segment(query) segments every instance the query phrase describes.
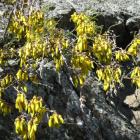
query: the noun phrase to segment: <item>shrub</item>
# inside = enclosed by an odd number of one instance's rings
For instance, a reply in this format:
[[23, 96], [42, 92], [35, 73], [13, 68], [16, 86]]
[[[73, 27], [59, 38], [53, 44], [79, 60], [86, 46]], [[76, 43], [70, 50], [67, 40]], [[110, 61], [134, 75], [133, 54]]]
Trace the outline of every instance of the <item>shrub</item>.
[[[91, 72], [95, 72], [94, 76], [98, 78], [99, 82], [103, 82], [103, 89], [107, 95], [112, 91], [123, 84], [122, 81], [125, 77], [131, 79], [134, 84], [139, 88], [140, 86], [140, 69], [137, 60], [138, 48], [140, 44], [139, 36], [136, 36], [130, 45], [126, 49], [118, 48], [114, 42], [115, 41], [110, 39], [110, 35], [106, 32], [102, 34], [98, 33], [96, 23], [89, 17], [83, 13], [74, 13], [71, 15], [71, 19], [75, 25], [76, 37], [74, 42], [70, 42], [69, 36], [66, 36], [65, 31], [56, 27], [57, 23], [54, 19], [47, 19], [42, 11], [30, 7], [25, 10], [23, 9], [21, 10], [17, 9], [13, 12], [8, 29], [8, 33], [18, 42], [22, 42], [23, 46], [13, 47], [11, 45], [9, 49], [4, 47], [0, 48], [0, 64], [2, 68], [7, 67], [8, 63], [8, 59], [18, 59], [19, 61], [18, 68], [7, 72], [2, 76], [0, 83], [0, 111], [5, 115], [6, 115], [17, 109], [21, 115], [15, 118], [15, 130], [17, 134], [21, 136], [22, 139], [29, 139], [34, 140], [37, 128], [41, 122], [44, 115], [49, 114], [48, 127], [59, 127], [64, 124], [64, 120], [61, 115], [57, 113], [57, 111], [46, 108], [46, 106], [43, 97], [34, 94], [30, 98], [28, 91], [28, 87], [27, 85], [29, 82], [33, 84], [39, 83], [39, 79], [36, 71], [38, 67], [39, 62], [46, 58], [48, 62], [53, 60], [57, 72], [65, 70], [67, 71], [69, 80], [75, 89], [81, 88], [85, 83], [87, 77]], [[16, 97], [15, 102], [10, 105], [4, 98], [6, 91], [9, 87], [13, 88], [16, 93]], [[127, 62], [132, 62], [134, 68], [130, 67], [130, 71], [126, 66], [124, 71], [123, 64]], [[32, 70], [33, 75], [29, 75]]]

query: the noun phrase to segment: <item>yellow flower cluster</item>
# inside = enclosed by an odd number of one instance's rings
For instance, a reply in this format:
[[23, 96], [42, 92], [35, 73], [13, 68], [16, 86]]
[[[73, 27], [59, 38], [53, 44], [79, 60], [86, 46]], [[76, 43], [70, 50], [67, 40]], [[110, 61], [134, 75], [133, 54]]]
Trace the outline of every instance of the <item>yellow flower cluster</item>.
[[11, 84], [13, 81], [13, 76], [11, 75], [6, 75], [0, 82], [1, 89], [2, 88], [4, 88]]
[[26, 65], [26, 60], [30, 58], [36, 59], [42, 57], [46, 56], [48, 55], [47, 50], [46, 44], [47, 45], [45, 42], [43, 44], [42, 41], [38, 38], [36, 38], [36, 41], [34, 43], [28, 42], [23, 47], [19, 49], [20, 64], [20, 68], [21, 67], [24, 65]]
[[25, 31], [25, 25], [27, 25], [27, 21], [25, 17], [21, 11], [16, 11], [15, 15], [13, 16], [9, 27], [9, 32], [14, 33], [18, 39], [21, 39], [24, 31]]
[[28, 41], [32, 41], [37, 40], [35, 39], [39, 36], [42, 36], [44, 32], [44, 21], [45, 21], [43, 12], [42, 12], [38, 10], [39, 11], [32, 11], [30, 15], [27, 19], [27, 27], [25, 24], [26, 28], [26, 35], [25, 35]]
[[28, 81], [28, 75], [27, 71], [23, 71], [20, 69], [19, 69], [16, 75], [17, 79], [17, 80], [22, 81]]
[[[48, 41], [44, 42], [44, 40], [41, 38], [37, 36], [35, 37], [33, 42], [28, 42], [20, 49], [19, 50], [20, 63], [20, 67], [23, 67], [21, 66], [26, 65], [26, 60], [29, 60], [27, 59], [32, 58], [36, 60], [36, 59], [44, 57], [48, 57], [48, 55], [51, 55], [54, 60], [56, 66], [56, 70], [59, 71], [60, 68], [63, 64], [62, 54], [61, 54], [67, 47], [68, 49], [69, 42], [65, 37], [64, 39], [64, 34], [60, 33], [59, 35], [57, 32], [57, 38], [54, 33], [54, 35], [51, 35], [50, 39], [49, 37], [48, 40]], [[44, 43], [42, 43], [43, 41]]]
[[13, 48], [9, 49], [8, 50], [6, 46], [5, 49], [0, 49], [0, 65], [2, 65], [3, 66], [6, 62], [8, 59], [8, 58], [12, 58], [17, 56], [16, 50]]
[[15, 130], [18, 135], [22, 136], [23, 140], [27, 140], [28, 136], [27, 138], [27, 124], [25, 118], [22, 116], [20, 116], [16, 118], [14, 123], [15, 125]]
[[105, 35], [98, 35], [97, 37], [96, 35], [93, 45], [93, 52], [94, 54], [100, 62], [109, 64], [111, 62], [112, 52], [112, 46], [110, 42]]
[[87, 36], [85, 35], [81, 35], [83, 36], [79, 36], [78, 39], [77, 43], [75, 47], [75, 50], [81, 52], [86, 51], [88, 47], [87, 44]]
[[[21, 136], [23, 140], [35, 140], [35, 136], [38, 126], [40, 122], [41, 121], [37, 118], [39, 117], [34, 117], [32, 118], [28, 121], [26, 120], [24, 116], [20, 116], [16, 118], [15, 121], [15, 129], [17, 134]], [[60, 127], [60, 125], [64, 124], [64, 120], [63, 120], [62, 116], [56, 113], [53, 113], [50, 117], [48, 121], [48, 126], [51, 127]]]
[[56, 38], [55, 40], [55, 37], [53, 43], [51, 40], [51, 42], [53, 45], [54, 46], [50, 48], [51, 56], [54, 57], [55, 56], [56, 57], [60, 55], [60, 51], [62, 51], [66, 49], [67, 47], [68, 49], [68, 44], [69, 46], [68, 41], [69, 40], [67, 40], [63, 37], [61, 38]]
[[25, 34], [24, 38], [25, 37], [28, 39], [26, 40], [31, 40], [33, 39], [35, 34], [33, 36], [33, 33], [39, 34], [43, 32], [44, 31], [43, 27], [44, 29], [44, 14], [40, 11], [32, 11], [28, 17], [24, 16], [24, 13], [19, 10], [18, 9], [12, 18], [9, 28], [9, 32], [14, 33], [18, 39], [20, 39], [24, 36], [22, 35]]
[[129, 54], [132, 56], [136, 56], [138, 52], [138, 48], [140, 44], [140, 39], [139, 38], [135, 38], [132, 43], [128, 49], [127, 53], [128, 51], [128, 55]]
[[[39, 10], [36, 11], [34, 10], [33, 9], [28, 19], [28, 21], [27, 25], [30, 27], [36, 27], [37, 25], [37, 27], [41, 26], [42, 27], [44, 23], [44, 13]], [[38, 32], [37, 28], [36, 31], [37, 32]], [[38, 29], [39, 29], [39, 28], [38, 27]]]
[[85, 34], [91, 35], [95, 33], [96, 31], [96, 27], [95, 22], [92, 22], [90, 18], [91, 17], [89, 17], [82, 13], [78, 14], [76, 12], [72, 15], [71, 16], [72, 21], [76, 24], [76, 31], [78, 36]]
[[[44, 16], [42, 12], [40, 11], [32, 11], [29, 17], [19, 17], [24, 19], [25, 18], [26, 22], [21, 25], [20, 26], [21, 29], [21, 26], [24, 27], [25, 31], [24, 32], [26, 39], [27, 37], [27, 41], [26, 43], [23, 47], [19, 49], [18, 53], [20, 58], [20, 67], [23, 67], [21, 66], [26, 65], [26, 60], [30, 58], [38, 59], [36, 58], [41, 57], [43, 57], [47, 55], [46, 46], [47, 46], [46, 43], [41, 36], [43, 33], [41, 32], [44, 32]], [[12, 23], [10, 27], [15, 29], [14, 25]], [[17, 34], [18, 36], [18, 33]], [[23, 36], [23, 33], [22, 34]], [[45, 43], [42, 43], [43, 42]]]
[[[80, 85], [83, 85], [84, 82], [86, 77], [91, 69], [94, 68], [92, 61], [87, 56], [83, 55], [77, 55], [73, 56], [73, 57], [71, 61], [73, 68], [74, 69], [76, 69], [80, 71], [80, 75], [78, 75], [78, 77]], [[76, 86], [78, 83], [78, 82], [75, 78], [72, 80], [76, 81], [74, 82]]]
[[69, 41], [66, 39], [65, 39], [63, 35], [64, 35], [63, 33], [57, 36], [60, 36], [56, 38], [54, 35], [51, 39], [50, 37], [50, 43], [53, 45], [48, 49], [54, 61], [55, 65], [57, 71], [59, 71], [61, 67], [62, 67], [64, 63], [63, 56], [62, 57], [63, 53], [62, 55], [63, 51], [64, 51], [68, 48], [69, 44]]
[[23, 140], [35, 140], [35, 135], [37, 130], [38, 124], [39, 126], [39, 121], [37, 117], [32, 118], [27, 122], [28, 121], [24, 118], [26, 117], [20, 116], [15, 119], [15, 124], [14, 122], [15, 126], [15, 129], [17, 134], [20, 135]]
[[56, 28], [56, 21], [54, 19], [53, 19], [46, 20], [46, 24], [45, 22], [46, 27], [49, 32], [49, 33], [53, 33], [53, 32]]
[[61, 124], [64, 124], [64, 120], [63, 120], [62, 116], [56, 113], [53, 113], [50, 117], [48, 122], [48, 126], [51, 127], [60, 127]]
[[11, 109], [10, 105], [9, 105], [4, 101], [0, 99], [0, 112], [4, 113], [3, 114], [3, 115], [7, 115], [7, 114], [11, 113]]
[[11, 75], [6, 75], [0, 82], [0, 112], [4, 113], [2, 114], [4, 115], [9, 114], [11, 112], [11, 108], [9, 104], [8, 106], [8, 103], [7, 103], [3, 100], [1, 98], [4, 93], [5, 88], [9, 86], [13, 81], [13, 76]]
[[128, 61], [129, 59], [129, 57], [127, 53], [123, 50], [119, 51], [116, 51], [115, 54], [116, 61], [117, 60], [120, 62]]
[[91, 60], [86, 56], [82, 55], [76, 55], [78, 56], [74, 56], [72, 59], [73, 68], [75, 69], [78, 68], [83, 72], [81, 73], [88, 74], [88, 70], [89, 71], [93, 68], [93, 64]]
[[71, 16], [72, 21], [76, 24], [76, 30], [78, 38], [77, 44], [76, 45], [75, 50], [80, 52], [88, 50], [87, 49], [87, 36], [89, 35], [93, 35], [95, 32], [95, 27], [96, 27], [94, 22], [91, 21], [89, 17], [82, 13], [79, 14], [75, 13]]
[[2, 49], [0, 49], [0, 64], [1, 66], [4, 62], [4, 54]]
[[132, 82], [138, 86], [139, 89], [140, 87], [140, 67], [135, 67], [131, 73], [131, 76], [130, 77], [132, 78]]
[[[89, 71], [93, 68], [93, 64], [88, 55], [89, 48], [88, 47], [88, 37], [93, 35], [96, 31], [96, 27], [95, 22], [91, 21], [90, 17], [86, 16], [85, 14], [81, 13], [80, 14], [74, 13], [71, 17], [72, 21], [74, 22], [76, 26], [77, 38], [77, 42], [74, 48], [73, 52], [74, 52], [73, 56], [71, 60], [72, 67], [76, 70], [76, 76], [73, 75], [73, 81], [75, 86], [78, 86], [78, 84], [83, 85], [87, 75], [88, 75]], [[86, 53], [87, 51], [87, 55]]]
[[[20, 59], [20, 67], [23, 67], [21, 66], [26, 65], [28, 59], [31, 58], [35, 59], [44, 57], [48, 57], [48, 54], [51, 54], [55, 62], [57, 72], [63, 64], [63, 60], [60, 52], [59, 51], [59, 47], [61, 50], [62, 51], [68, 47], [68, 40], [64, 38], [64, 34], [61, 34], [61, 32], [59, 36], [58, 30], [56, 33], [55, 29], [56, 25], [56, 22], [53, 20], [45, 20], [44, 15], [41, 11], [34, 11], [33, 9], [29, 15], [30, 16], [24, 16], [24, 13], [19, 11], [17, 11], [13, 17], [13, 22], [15, 19], [19, 18], [18, 19], [15, 24], [14, 22], [11, 23], [10, 26], [9, 31], [16, 34], [19, 39], [21, 38], [24, 33], [27, 40], [26, 44], [21, 48], [18, 51]], [[48, 45], [45, 40], [44, 42], [43, 33], [47, 30], [48, 30], [51, 38], [53, 40], [53, 44], [50, 44], [52, 43], [48, 41]], [[18, 31], [19, 27], [19, 25], [22, 30], [20, 32]], [[53, 30], [55, 33], [54, 32], [52, 33]]]
[[28, 139], [31, 140], [35, 140], [35, 136], [37, 129], [38, 126], [40, 122], [36, 116], [35, 118], [31, 118], [28, 122], [27, 127], [28, 127], [27, 131], [28, 129]]
[[96, 72], [99, 79], [100, 80], [104, 81], [103, 82], [103, 87], [106, 92], [111, 86], [113, 88], [115, 85], [115, 83], [120, 83], [121, 73], [121, 69], [119, 68], [115, 68], [117, 69], [110, 67], [112, 66], [106, 66], [106, 67], [102, 69], [98, 69]]
[[27, 100], [24, 94], [22, 93], [17, 93], [17, 96], [15, 104], [15, 108], [19, 110], [19, 112], [21, 112], [25, 110], [27, 110], [28, 101]]
[[20, 135], [23, 139], [27, 140], [27, 139], [31, 140], [35, 140], [35, 134], [37, 130], [37, 128], [39, 124], [42, 119], [43, 116], [46, 111], [45, 105], [44, 107], [43, 105], [43, 101], [41, 97], [34, 96], [30, 101], [29, 103], [25, 96], [25, 95], [21, 93], [18, 93], [17, 96], [15, 107], [20, 111], [18, 112], [27, 111], [28, 111], [28, 115], [29, 113], [31, 117], [29, 121], [25, 120], [25, 117], [18, 117], [15, 121], [15, 123], [16, 133]]
[[32, 99], [31, 101], [30, 99], [30, 101], [27, 108], [28, 112], [31, 116], [32, 117], [33, 117], [38, 114], [41, 116], [42, 116], [42, 114], [46, 112], [46, 109], [44, 105], [43, 107], [43, 101], [41, 97], [34, 96]]

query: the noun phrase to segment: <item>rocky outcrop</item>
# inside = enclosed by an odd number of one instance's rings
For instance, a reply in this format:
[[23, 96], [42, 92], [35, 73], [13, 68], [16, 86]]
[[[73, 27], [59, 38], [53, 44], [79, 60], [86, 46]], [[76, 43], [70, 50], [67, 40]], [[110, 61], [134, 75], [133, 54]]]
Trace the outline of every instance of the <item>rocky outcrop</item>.
[[[48, 128], [47, 123], [47, 116], [45, 116], [41, 125], [39, 126], [37, 136], [37, 140], [46, 140], [44, 139], [55, 140], [57, 139], [62, 140], [120, 140], [118, 139], [133, 140], [140, 139], [140, 133], [138, 127], [131, 123], [132, 118], [133, 119], [134, 114], [131, 109], [125, 108], [125, 111], [127, 110], [127, 115], [125, 114], [126, 112], [122, 112], [121, 110], [123, 106], [123, 102], [125, 94], [122, 101], [118, 100], [118, 96], [114, 97], [115, 101], [109, 99], [109, 100], [105, 98], [105, 94], [100, 86], [102, 86], [94, 77], [94, 73], [90, 74], [81, 90], [81, 98], [78, 92], [72, 87], [65, 71], [58, 74], [55, 70], [55, 68], [52, 61], [48, 63], [45, 59], [40, 63], [40, 67], [38, 68], [38, 72], [41, 76], [40, 83], [44, 84], [41, 86], [35, 86], [28, 84], [28, 88], [29, 96], [37, 92], [38, 96], [42, 96], [48, 108], [58, 110], [56, 111], [62, 115], [66, 123], [59, 128]], [[16, 112], [8, 117], [4, 117], [0, 116], [0, 139], [11, 140], [18, 139], [14, 132], [14, 128], [13, 124], [14, 120], [18, 113]], [[10, 88], [7, 92], [8, 98], [13, 96], [14, 92]], [[126, 98], [125, 103], [132, 104], [128, 102]], [[131, 118], [127, 117], [128, 116], [131, 115]], [[127, 89], [126, 86], [123, 90]], [[12, 97], [10, 100], [13, 101]], [[110, 104], [113, 102], [115, 104]]]
[[[124, 82], [124, 88], [120, 89], [120, 94], [112, 96], [108, 99], [104, 98], [106, 97], [104, 93], [101, 88], [102, 85], [94, 78], [94, 74], [91, 73], [81, 91], [81, 99], [79, 94], [71, 85], [67, 77], [67, 73], [63, 70], [60, 74], [56, 73], [53, 62], [48, 63], [44, 59], [40, 64], [38, 72], [41, 76], [42, 83], [45, 83], [45, 86], [37, 87], [33, 87], [30, 85], [28, 85], [29, 91], [31, 94], [35, 91], [45, 99], [46, 106], [52, 109], [56, 109], [58, 113], [62, 114], [64, 118], [66, 123], [59, 129], [55, 128], [47, 128], [47, 121], [44, 117], [44, 123], [39, 126], [37, 137], [38, 140], [43, 140], [47, 139], [52, 140], [117, 140], [121, 139], [128, 140], [136, 140], [140, 139], [139, 122], [139, 115], [138, 115], [140, 111], [139, 107], [140, 103], [139, 95], [135, 99], [135, 87], [129, 84], [128, 85], [129, 81]], [[97, 24], [103, 26], [103, 31], [108, 30], [112, 30], [116, 34], [117, 44], [120, 47], [125, 47], [130, 42], [133, 37], [134, 33], [139, 31], [140, 25], [140, 0], [131, 1], [129, 0], [62, 0], [44, 0], [44, 2], [39, 3], [38, 0], [35, 6], [41, 4], [42, 8], [46, 14], [49, 18], [53, 17], [60, 20], [58, 26], [67, 30], [73, 30], [73, 25], [70, 21], [70, 15], [75, 11], [79, 12], [84, 11], [88, 14], [92, 16], [97, 16]], [[9, 118], [3, 117], [0, 118], [0, 139], [8, 140], [9, 139], [13, 140], [18, 138], [13, 131], [14, 128], [10, 122], [14, 122], [14, 118], [10, 116]], [[7, 20], [3, 19], [1, 23], [3, 26], [0, 31], [0, 32], [4, 33], [4, 28], [5, 30]], [[8, 61], [9, 65], [16, 67], [18, 62], [14, 61]], [[3, 8], [9, 9], [0, 4], [1, 12], [5, 10]], [[3, 69], [0, 69], [1, 73], [3, 72]], [[3, 38], [3, 34], [1, 35]]]
[[123, 115], [118, 109], [110, 105], [105, 98], [105, 94], [101, 89], [99, 82], [94, 79], [94, 75], [91, 75], [87, 80], [81, 91], [82, 98], [80, 98], [77, 92], [71, 87], [67, 78], [67, 74], [63, 72], [58, 75], [54, 70], [53, 65], [50, 63], [44, 66], [44, 73], [46, 73], [46, 76], [44, 75], [42, 80], [46, 81], [47, 85], [52, 85], [50, 90], [47, 87], [46, 97], [45, 95], [46, 102], [50, 108], [54, 108], [60, 113], [62, 114], [65, 119], [66, 123], [65, 125], [58, 129], [47, 129], [47, 131], [43, 130], [39, 131], [38, 138], [39, 139], [43, 140], [43, 137], [53, 140], [55, 139], [64, 140], [68, 139], [69, 140], [107, 140], [117, 140], [122, 139], [131, 140], [140, 139], [139, 131], [135, 128], [128, 118]]
[[[38, 0], [34, 5], [37, 9], [41, 6], [43, 10], [49, 18], [54, 17], [58, 19], [59, 19], [59, 26], [65, 29], [72, 29], [72, 24], [70, 21], [70, 16], [73, 11], [81, 12], [83, 11], [92, 16], [96, 16], [96, 18], [98, 25], [102, 26], [102, 30], [104, 31], [108, 29], [108, 30], [112, 30], [115, 32], [117, 45], [120, 47], [126, 47], [127, 44], [129, 44], [133, 37], [139, 30], [140, 26], [140, 8], [139, 10], [140, 4], [140, 0], [133, 0], [135, 1], [127, 0], [77, 0], [64, 0], [66, 1], [60, 0], [44, 0], [40, 1]], [[4, 29], [7, 25], [8, 20], [6, 19], [10, 16], [6, 16], [4, 19], [3, 16], [2, 16], [4, 12], [10, 9], [12, 9], [12, 5], [4, 5], [0, 2], [0, 15], [1, 19], [2, 19], [0, 23], [1, 27], [0, 30], [1, 34], [0, 38], [2, 38], [4, 33]], [[7, 12], [10, 13], [10, 11]]]
[[[63, 16], [66, 17], [72, 9], [75, 9], [75, 11], [80, 12], [84, 11], [85, 12], [89, 15], [96, 16], [98, 25], [100, 25], [103, 27], [103, 31], [108, 30], [113, 30], [116, 35], [116, 41], [118, 46], [121, 47], [125, 47], [129, 44], [133, 37], [138, 31], [140, 27], [140, 8], [139, 10], [140, 5], [140, 1], [138, 0], [134, 0], [133, 2], [130, 0], [85, 0], [87, 1], [81, 0], [65, 0], [67, 1], [59, 0], [53, 0], [55, 1], [49, 0], [46, 1], [44, 0], [44, 4], [46, 4], [46, 6], [49, 2], [50, 7], [53, 7], [53, 10], [52, 10], [48, 13], [49, 17], [57, 17], [55, 18], [61, 17], [63, 21]], [[68, 21], [61, 25], [70, 25], [69, 19], [66, 20]]]

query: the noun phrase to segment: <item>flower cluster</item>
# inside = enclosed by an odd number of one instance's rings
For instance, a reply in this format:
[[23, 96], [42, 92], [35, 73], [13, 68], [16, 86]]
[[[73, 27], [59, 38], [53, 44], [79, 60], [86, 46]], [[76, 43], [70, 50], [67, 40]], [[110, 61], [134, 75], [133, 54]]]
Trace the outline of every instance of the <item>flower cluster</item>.
[[75, 12], [71, 17], [72, 21], [76, 24], [76, 31], [78, 36], [85, 34], [92, 35], [96, 32], [96, 27], [95, 22], [92, 22], [89, 16], [87, 16], [83, 13], [78, 14]]
[[23, 32], [25, 32], [26, 28], [25, 24], [26, 26], [27, 24], [27, 20], [23, 13], [19, 10], [18, 9], [13, 17], [12, 15], [12, 18], [9, 29], [8, 28], [9, 32], [10, 32], [15, 34], [18, 39], [21, 39], [23, 35]]
[[120, 62], [124, 62], [129, 60], [129, 56], [128, 56], [127, 52], [126, 52], [123, 50], [119, 51], [117, 51], [115, 52], [115, 56], [116, 60]]
[[49, 51], [54, 61], [56, 68], [57, 71], [59, 71], [61, 67], [62, 67], [64, 63], [63, 56], [63, 51], [65, 51], [68, 47], [68, 40], [63, 37], [64, 34], [61, 34], [61, 32], [58, 36], [58, 37], [53, 36], [50, 38], [50, 42], [52, 45], [50, 49], [49, 47]]
[[[76, 80], [77, 79], [74, 80], [75, 86], [78, 86], [78, 82], [80, 85], [84, 85], [83, 84], [85, 80], [87, 75], [88, 75], [89, 71], [91, 71], [92, 68], [94, 68], [92, 61], [86, 56], [84, 55], [76, 55], [72, 58], [71, 62], [73, 66], [73, 69], [79, 69], [80, 73], [80, 76], [78, 73], [78, 79]], [[78, 80], [80, 81], [77, 81]]]
[[1, 88], [5, 88], [13, 82], [13, 76], [11, 75], [6, 75], [0, 82], [0, 84]]
[[135, 67], [131, 73], [131, 76], [130, 77], [132, 78], [132, 82], [137, 85], [138, 88], [140, 88], [140, 67], [136, 66], [138, 67]]
[[89, 17], [82, 13], [80, 14], [74, 13], [71, 17], [72, 21], [74, 22], [76, 26], [76, 30], [78, 39], [76, 40], [78, 40], [76, 45], [75, 47], [75, 51], [81, 51], [79, 52], [86, 51], [88, 49], [87, 42], [87, 37], [92, 35], [96, 32], [95, 28], [96, 29], [95, 23], [91, 21], [91, 19]]
[[19, 49], [18, 54], [19, 52], [20, 62], [20, 67], [23, 67], [21, 66], [26, 65], [28, 59], [32, 58], [36, 60], [37, 58], [41, 58], [48, 55], [47, 50], [46, 42], [42, 43], [42, 42], [43, 41], [38, 38], [36, 38], [36, 41], [32, 43], [31, 42], [27, 42], [23, 47]]
[[19, 10], [17, 10], [12, 18], [9, 29], [9, 32], [14, 33], [18, 39], [21, 39], [25, 33], [25, 36], [23, 37], [25, 37], [29, 40], [33, 40], [36, 35], [37, 34], [41, 34], [43, 32], [44, 24], [44, 14], [42, 12], [38, 11], [33, 11], [35, 10], [31, 11], [31, 12], [29, 16], [25, 16], [23, 12]]
[[56, 113], [53, 113], [50, 117], [48, 123], [49, 127], [60, 127], [61, 124], [64, 124], [64, 120], [63, 120], [62, 116]]
[[135, 38], [132, 42], [132, 43], [128, 49], [127, 53], [128, 51], [128, 55], [129, 54], [133, 56], [136, 56], [138, 51], [138, 48], [140, 44], [140, 39], [139, 38]]
[[29, 103], [28, 100], [27, 100], [25, 95], [21, 93], [18, 93], [17, 95], [15, 107], [19, 110], [19, 112], [27, 111], [29, 116], [30, 116], [30, 119], [26, 119], [25, 115], [24, 117], [22, 116], [18, 117], [15, 119], [15, 123], [16, 133], [20, 135], [23, 139], [28, 139], [35, 140], [35, 134], [37, 130], [37, 128], [41, 121], [43, 116], [46, 111], [45, 105], [44, 107], [43, 105], [43, 101], [41, 97], [34, 96], [30, 101]]
[[17, 134], [21, 136], [23, 140], [27, 140], [27, 139], [31, 140], [35, 140], [35, 134], [37, 130], [37, 128], [39, 124], [38, 118], [37, 117], [33, 118], [32, 118], [27, 122], [26, 118], [25, 117], [21, 115], [22, 116], [20, 116], [15, 119], [15, 124], [14, 122], [15, 126], [15, 130]]
[[17, 79], [17, 80], [22, 81], [27, 81], [28, 79], [28, 75], [27, 71], [22, 71], [24, 70], [19, 69], [16, 75]]
[[107, 39], [106, 35], [99, 35], [95, 37], [93, 45], [93, 52], [94, 54], [101, 63], [103, 63], [110, 64], [112, 56], [112, 45], [110, 41], [108, 40], [110, 39]]
[[15, 104], [15, 108], [19, 110], [19, 112], [21, 112], [25, 110], [27, 110], [28, 101], [27, 100], [24, 94], [22, 93], [17, 93], [16, 103]]
[[77, 41], [73, 50], [73, 55], [71, 59], [71, 63], [73, 68], [76, 72], [75, 73], [77, 74], [72, 76], [73, 78], [74, 85], [77, 87], [78, 85], [82, 86], [83, 85], [85, 80], [86, 80], [86, 77], [93, 67], [93, 63], [90, 58], [90, 54], [89, 56], [86, 54], [89, 54], [88, 39], [88, 37], [90, 37], [96, 32], [95, 23], [96, 22], [92, 22], [89, 16], [84, 15], [86, 14], [80, 13], [81, 14], [74, 13], [71, 17], [72, 21], [75, 23], [76, 27], [77, 37]]
[[22, 136], [23, 140], [26, 140], [28, 136], [27, 135], [27, 130], [26, 132], [27, 128], [27, 124], [25, 119], [24, 116], [20, 116], [16, 118], [14, 123], [15, 125], [15, 130], [18, 135]]
[[37, 128], [40, 122], [36, 116], [35, 118], [31, 118], [28, 122], [27, 125], [28, 135], [28, 139], [35, 140], [35, 133], [36, 135]]
[[30, 99], [30, 101], [27, 108], [28, 112], [31, 116], [32, 117], [36, 116], [38, 114], [42, 116], [43, 112], [44, 114], [46, 110], [45, 106], [43, 106], [43, 101], [41, 97], [34, 96], [32, 99], [31, 101]]
[[120, 83], [121, 73], [121, 69], [119, 68], [115, 68], [115, 69], [110, 66], [106, 66], [106, 67], [102, 69], [102, 68], [97, 70], [96, 72], [99, 79], [100, 80], [104, 81], [103, 82], [103, 86], [105, 91], [107, 91], [110, 87], [114, 88], [115, 84], [116, 83]]
[[0, 112], [4, 113], [3, 114], [3, 115], [7, 115], [7, 114], [11, 113], [11, 109], [12, 109], [10, 105], [8, 105], [5, 101], [0, 99]]

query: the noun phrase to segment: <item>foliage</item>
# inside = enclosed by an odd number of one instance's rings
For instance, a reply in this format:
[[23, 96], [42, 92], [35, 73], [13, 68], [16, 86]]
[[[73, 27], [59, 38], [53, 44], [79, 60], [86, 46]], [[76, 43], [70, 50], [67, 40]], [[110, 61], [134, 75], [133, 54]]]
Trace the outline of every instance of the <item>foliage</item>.
[[[9, 72], [5, 72], [1, 79], [0, 84], [0, 110], [4, 115], [9, 114], [13, 111], [18, 110], [20, 115], [15, 119], [15, 130], [18, 135], [24, 140], [28, 139], [35, 140], [37, 129], [41, 123], [46, 113], [49, 116], [48, 121], [48, 127], [59, 127], [65, 123], [61, 115], [56, 112], [58, 111], [47, 108], [43, 97], [35, 95], [35, 94], [31, 97], [28, 90], [28, 84], [30, 83], [34, 84], [39, 83], [39, 79], [41, 76], [41, 74], [39, 78], [36, 72], [38, 65], [43, 59], [47, 59], [48, 62], [53, 60], [55, 68], [58, 73], [66, 68], [70, 80], [74, 87], [76, 88], [84, 86], [86, 80], [90, 73], [94, 72], [94, 76], [102, 83], [105, 93], [108, 94], [114, 90], [118, 87], [122, 85], [122, 81], [125, 77], [131, 79], [134, 84], [139, 88], [140, 86], [140, 68], [137, 62], [137, 57], [139, 49], [140, 41], [139, 36], [135, 37], [131, 44], [126, 49], [118, 48], [107, 32], [102, 34], [98, 33], [96, 23], [91, 18], [87, 16], [83, 13], [74, 13], [71, 15], [71, 19], [75, 25], [76, 37], [72, 44], [69, 38], [62, 29], [57, 29], [57, 22], [53, 19], [47, 19], [44, 14], [41, 10], [35, 10], [32, 6], [26, 10], [22, 9], [20, 11], [18, 8], [13, 12], [11, 20], [8, 29], [8, 34], [15, 38], [17, 42], [23, 41], [23, 45], [16, 47], [11, 47], [8, 49], [4, 47], [0, 49], [0, 66], [5, 69], [8, 65], [8, 59], [18, 59], [19, 61], [18, 68], [14, 70]], [[9, 87], [13, 88], [16, 93], [15, 101], [12, 105], [7, 102], [4, 98], [6, 91]], [[128, 61], [132, 62], [134, 67], [129, 73], [123, 70], [122, 65]], [[31, 76], [31, 70], [33, 74]]]

